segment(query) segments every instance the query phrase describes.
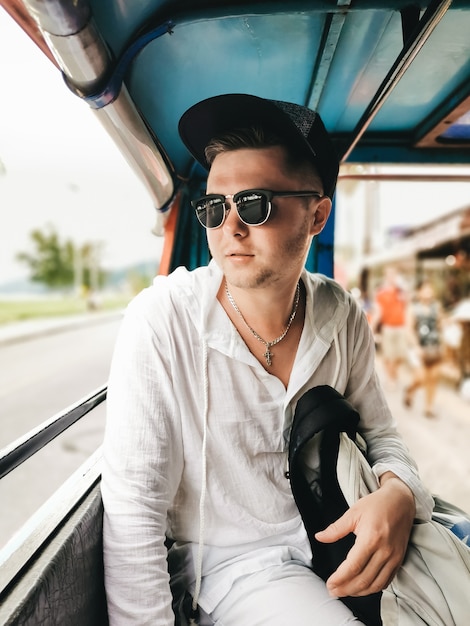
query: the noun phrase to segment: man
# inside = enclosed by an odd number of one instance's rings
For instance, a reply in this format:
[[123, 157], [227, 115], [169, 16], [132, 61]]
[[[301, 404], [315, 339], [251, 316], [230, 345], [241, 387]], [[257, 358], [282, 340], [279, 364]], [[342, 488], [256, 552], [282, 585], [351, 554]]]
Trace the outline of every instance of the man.
[[375, 311], [373, 317], [372, 326], [375, 332], [380, 324], [381, 343], [380, 348], [385, 370], [387, 381], [393, 390], [398, 386], [400, 364], [407, 363], [409, 351], [409, 340], [407, 324], [407, 314], [408, 300], [401, 276], [393, 265], [385, 268], [383, 285], [376, 292], [375, 303]]
[[[387, 586], [403, 559], [414, 516], [429, 519], [432, 504], [397, 433], [375, 375], [373, 341], [367, 322], [353, 299], [331, 280], [305, 272], [304, 263], [313, 237], [321, 232], [328, 218], [339, 166], [320, 116], [306, 108], [238, 94], [210, 98], [189, 109], [180, 121], [180, 135], [195, 158], [208, 168], [207, 195], [193, 202], [198, 218], [205, 228], [213, 259], [209, 266], [190, 272], [180, 268], [168, 277], [159, 277], [129, 305], [116, 347], [110, 378], [103, 478], [105, 572], [110, 624], [179, 624], [186, 599], [200, 607], [200, 623], [233, 626], [337, 625], [357, 621], [339, 597], [373, 593]], [[381, 485], [376, 492], [363, 498], [333, 525], [316, 536], [325, 543], [354, 532], [358, 538], [345, 561], [325, 584], [311, 569], [312, 551], [285, 473], [289, 431], [297, 401], [310, 388], [325, 384], [335, 387], [361, 412], [360, 428], [368, 443], [370, 459]], [[167, 558], [166, 538], [172, 543]]]

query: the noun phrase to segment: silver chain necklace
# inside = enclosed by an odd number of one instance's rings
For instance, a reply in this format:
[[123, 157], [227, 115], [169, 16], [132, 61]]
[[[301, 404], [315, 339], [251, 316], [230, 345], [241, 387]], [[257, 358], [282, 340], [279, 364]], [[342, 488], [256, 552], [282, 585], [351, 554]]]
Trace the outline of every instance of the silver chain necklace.
[[230, 303], [234, 309], [241, 318], [244, 323], [257, 340], [261, 342], [266, 346], [266, 350], [263, 355], [265, 358], [268, 366], [272, 366], [272, 358], [273, 354], [270, 349], [273, 346], [277, 344], [284, 339], [288, 332], [296, 315], [300, 298], [300, 280], [297, 284], [293, 306], [287, 325], [283, 333], [277, 338], [269, 342], [262, 338], [247, 322], [243, 316], [228, 288], [227, 282], [225, 282], [225, 292]]

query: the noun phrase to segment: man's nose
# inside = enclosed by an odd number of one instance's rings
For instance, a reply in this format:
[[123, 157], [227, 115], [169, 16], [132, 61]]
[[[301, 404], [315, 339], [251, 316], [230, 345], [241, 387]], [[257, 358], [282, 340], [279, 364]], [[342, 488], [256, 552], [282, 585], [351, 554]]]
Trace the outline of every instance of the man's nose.
[[226, 212], [226, 217], [223, 225], [226, 230], [229, 234], [233, 234], [239, 232], [246, 231], [247, 226], [240, 218], [237, 209], [236, 205], [231, 197], [226, 197], [226, 204], [227, 207]]

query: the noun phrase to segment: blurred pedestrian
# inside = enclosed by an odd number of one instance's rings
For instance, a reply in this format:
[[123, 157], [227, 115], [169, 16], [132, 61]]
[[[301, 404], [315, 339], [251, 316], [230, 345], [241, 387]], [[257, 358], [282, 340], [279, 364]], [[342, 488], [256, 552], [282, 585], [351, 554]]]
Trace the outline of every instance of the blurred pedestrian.
[[417, 291], [417, 299], [409, 309], [409, 327], [411, 331], [411, 339], [417, 359], [416, 365], [413, 369], [412, 382], [405, 388], [404, 399], [405, 406], [411, 407], [416, 390], [422, 386], [424, 390], [425, 412], [426, 417], [435, 417], [434, 402], [439, 379], [441, 362], [443, 357], [441, 335], [441, 308], [431, 283], [426, 281], [421, 284]]
[[407, 362], [409, 349], [408, 340], [407, 317], [408, 298], [403, 279], [396, 268], [390, 266], [385, 269], [383, 284], [375, 294], [374, 312], [371, 325], [374, 333], [380, 332], [380, 349], [387, 378], [392, 387], [397, 387], [400, 365]]

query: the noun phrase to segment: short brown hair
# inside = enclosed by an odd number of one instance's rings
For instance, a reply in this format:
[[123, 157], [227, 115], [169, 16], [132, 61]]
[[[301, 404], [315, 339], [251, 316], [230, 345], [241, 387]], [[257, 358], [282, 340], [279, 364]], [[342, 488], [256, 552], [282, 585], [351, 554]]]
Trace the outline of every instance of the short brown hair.
[[320, 187], [323, 194], [322, 182], [318, 172], [311, 160], [296, 148], [271, 130], [258, 125], [234, 129], [214, 137], [205, 148], [205, 157], [210, 167], [218, 154], [241, 149], [260, 149], [278, 146], [284, 149], [286, 169], [288, 173], [307, 181], [313, 180], [316, 188]]

